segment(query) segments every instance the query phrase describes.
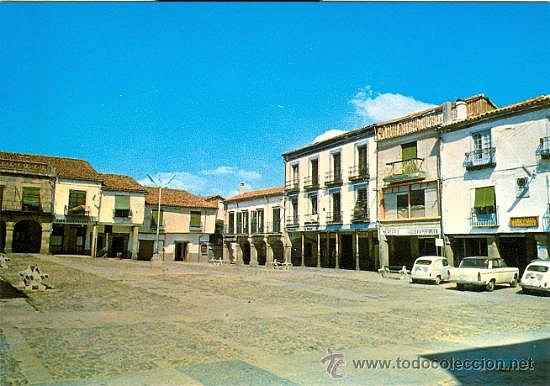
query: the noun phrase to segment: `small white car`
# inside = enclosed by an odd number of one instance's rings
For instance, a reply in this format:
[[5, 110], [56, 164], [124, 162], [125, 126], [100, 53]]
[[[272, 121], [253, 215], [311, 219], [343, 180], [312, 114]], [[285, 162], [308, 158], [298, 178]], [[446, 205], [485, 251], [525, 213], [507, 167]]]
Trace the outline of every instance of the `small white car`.
[[520, 284], [524, 293], [537, 292], [550, 294], [550, 261], [541, 260], [537, 260], [530, 263], [526, 268], [521, 280]]
[[503, 258], [482, 256], [472, 256], [470, 257], [465, 257], [461, 262], [458, 268], [454, 268], [450, 269], [450, 281], [455, 282], [458, 289], [463, 289], [466, 285], [479, 287], [483, 287], [488, 291], [493, 291], [496, 285], [501, 284], [508, 284], [512, 287], [516, 287], [518, 282], [519, 274], [519, 269], [516, 267], [508, 267]]
[[439, 256], [422, 256], [416, 260], [411, 271], [411, 279], [413, 283], [424, 281], [430, 281], [437, 285], [442, 281], [449, 281], [449, 266], [448, 261], [445, 257]]

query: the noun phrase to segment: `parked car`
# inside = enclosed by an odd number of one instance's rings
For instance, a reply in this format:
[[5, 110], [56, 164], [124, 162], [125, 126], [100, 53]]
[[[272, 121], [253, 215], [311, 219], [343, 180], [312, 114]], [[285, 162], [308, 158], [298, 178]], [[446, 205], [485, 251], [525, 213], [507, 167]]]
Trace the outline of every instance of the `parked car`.
[[496, 284], [508, 284], [512, 287], [516, 287], [518, 282], [519, 274], [519, 269], [515, 267], [508, 267], [502, 258], [482, 256], [474, 256], [470, 257], [465, 257], [461, 262], [458, 268], [450, 269], [450, 281], [457, 283], [457, 288], [462, 289], [467, 285], [483, 287], [488, 291], [493, 291]]
[[423, 281], [430, 281], [437, 285], [442, 281], [447, 281], [449, 278], [449, 266], [448, 261], [445, 257], [437, 256], [421, 256], [415, 262], [411, 274], [411, 279], [413, 283]]
[[525, 271], [521, 279], [520, 284], [524, 293], [534, 292], [545, 293], [550, 293], [550, 261], [541, 260], [537, 260], [532, 262], [527, 266]]

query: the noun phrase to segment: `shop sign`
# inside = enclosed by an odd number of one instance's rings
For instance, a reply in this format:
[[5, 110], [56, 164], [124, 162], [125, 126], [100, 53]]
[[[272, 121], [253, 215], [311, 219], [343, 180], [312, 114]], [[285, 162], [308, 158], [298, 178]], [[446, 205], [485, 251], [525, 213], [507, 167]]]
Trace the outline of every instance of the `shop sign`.
[[529, 216], [527, 217], [511, 217], [510, 220], [510, 226], [513, 227], [538, 227], [538, 216]]
[[388, 236], [436, 236], [440, 234], [439, 228], [431, 227], [406, 227], [408, 228], [402, 227], [401, 228], [395, 227], [389, 228], [384, 228], [384, 234]]

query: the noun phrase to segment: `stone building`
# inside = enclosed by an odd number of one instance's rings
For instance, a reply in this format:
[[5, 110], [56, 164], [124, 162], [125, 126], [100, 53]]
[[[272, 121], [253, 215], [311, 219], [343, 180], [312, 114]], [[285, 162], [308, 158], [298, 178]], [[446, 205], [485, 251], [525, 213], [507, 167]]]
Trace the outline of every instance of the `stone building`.
[[[290, 246], [284, 235], [284, 210], [283, 187], [278, 187], [244, 192], [244, 184], [241, 184], [241, 192], [225, 200], [225, 229], [223, 241], [224, 247], [223, 253], [224, 259], [236, 264], [263, 265], [270, 265], [275, 258], [278, 262], [288, 261], [290, 254]], [[285, 257], [285, 246], [287, 251]]]
[[291, 257], [293, 265], [330, 268], [373, 270], [378, 267], [378, 254], [376, 224], [377, 219], [376, 206], [376, 147], [374, 126], [368, 126], [294, 150], [284, 153], [285, 169], [285, 229], [291, 244]]
[[160, 214], [158, 210], [159, 198], [159, 192], [158, 188], [145, 187], [146, 195], [145, 215], [144, 222], [140, 229], [139, 239], [139, 258], [149, 260], [157, 250], [156, 237], [158, 227], [159, 239], [158, 251], [164, 255], [164, 259], [177, 261], [206, 262], [215, 254], [210, 243], [210, 238], [215, 232], [218, 209], [218, 200], [200, 197], [183, 190], [162, 188]]
[[550, 94], [454, 121], [442, 126], [441, 162], [443, 227], [447, 240], [447, 255], [453, 259], [456, 266], [464, 256], [477, 255], [502, 256], [508, 265], [520, 267], [520, 272], [534, 258], [549, 259], [550, 231]]

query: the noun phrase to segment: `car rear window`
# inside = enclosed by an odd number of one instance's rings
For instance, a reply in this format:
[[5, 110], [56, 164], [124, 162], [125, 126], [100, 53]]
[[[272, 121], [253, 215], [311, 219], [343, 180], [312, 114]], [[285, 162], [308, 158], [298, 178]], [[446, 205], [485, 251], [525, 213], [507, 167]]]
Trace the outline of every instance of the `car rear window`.
[[527, 267], [527, 271], [542, 272], [546, 272], [550, 269], [549, 268], [548, 266], [538, 265], [529, 265], [531, 266]]
[[460, 267], [467, 268], [488, 268], [488, 259], [465, 259], [460, 263]]
[[433, 262], [430, 260], [418, 260], [417, 259], [416, 264], [421, 265], [429, 265]]

